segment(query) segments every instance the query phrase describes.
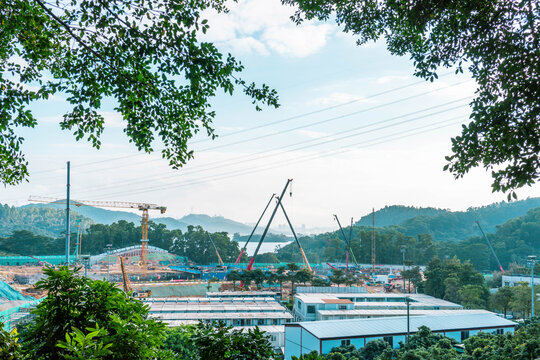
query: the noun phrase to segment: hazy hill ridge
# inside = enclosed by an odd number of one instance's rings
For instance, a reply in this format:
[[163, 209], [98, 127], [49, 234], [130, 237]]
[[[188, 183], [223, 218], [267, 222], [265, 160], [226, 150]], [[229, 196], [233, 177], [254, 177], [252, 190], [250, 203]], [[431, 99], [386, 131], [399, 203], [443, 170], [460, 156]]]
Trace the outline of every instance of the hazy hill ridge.
[[[65, 204], [31, 204], [18, 207], [0, 206], [0, 236], [6, 236], [11, 234], [13, 230], [29, 230], [36, 234], [57, 237], [65, 230]], [[252, 227], [220, 216], [212, 216], [201, 214], [191, 214], [178, 219], [170, 217], [155, 217], [150, 211], [150, 220], [156, 223], [166, 225], [169, 230], [178, 229], [183, 231], [187, 230], [188, 225], [200, 225], [206, 230], [211, 232], [224, 231], [230, 234], [239, 233], [245, 234], [251, 232]], [[73, 206], [71, 208], [71, 220], [74, 225], [77, 219], [85, 220], [86, 225], [94, 223], [109, 225], [124, 220], [138, 225], [141, 221], [141, 216], [135, 213], [124, 211], [118, 211], [89, 206]]]
[[[454, 211], [432, 208], [419, 208], [404, 206], [388, 206], [375, 212], [375, 227], [397, 226], [405, 235], [415, 236], [419, 234], [431, 234], [437, 240], [460, 241], [480, 234], [475, 222], [478, 220], [485, 232], [495, 232], [497, 226], [513, 218], [523, 216], [531, 209], [540, 207], [540, 198], [530, 198], [525, 200], [496, 203], [482, 207], [472, 207], [464, 211]], [[356, 224], [362, 226], [371, 226], [372, 216], [369, 214], [362, 217]]]

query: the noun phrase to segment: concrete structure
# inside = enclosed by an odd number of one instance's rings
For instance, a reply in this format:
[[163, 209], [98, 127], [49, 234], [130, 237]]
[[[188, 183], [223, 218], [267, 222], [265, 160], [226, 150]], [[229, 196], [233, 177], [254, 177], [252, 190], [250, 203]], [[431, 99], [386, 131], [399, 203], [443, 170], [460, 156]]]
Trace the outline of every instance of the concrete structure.
[[[502, 275], [502, 286], [510, 286], [512, 287], [518, 285], [518, 283], [526, 283], [529, 287], [530, 285], [531, 278], [530, 274], [528, 275]], [[534, 285], [540, 285], [540, 276], [536, 275], [535, 274], [534, 281]]]
[[243, 298], [247, 297], [252, 298], [272, 298], [279, 301], [280, 295], [278, 292], [270, 291], [219, 291], [217, 292], [207, 292], [205, 297], [212, 298], [220, 298], [224, 299], [229, 298]]
[[257, 327], [261, 330], [266, 332], [273, 347], [282, 351], [284, 347], [284, 324], [290, 322], [293, 317], [281, 304], [271, 297], [207, 297], [205, 298], [182, 298], [144, 299], [145, 304], [150, 306], [149, 316], [160, 320], [170, 327], [175, 327], [188, 324], [195, 324], [201, 321], [209, 322], [216, 321], [222, 321], [227, 325], [231, 325], [244, 331]]
[[323, 293], [306, 293], [295, 295], [295, 299], [293, 313], [296, 321], [335, 320], [341, 320], [353, 318], [362, 318], [405, 315], [407, 307], [406, 302], [406, 297], [410, 298], [410, 306], [411, 314], [416, 315], [431, 315], [432, 313], [425, 311], [454, 310], [460, 310], [464, 308], [460, 305], [422, 294], [396, 294], [390, 293], [386, 294], [382, 293], [377, 294], [371, 293]]
[[[407, 331], [407, 317], [393, 317], [391, 318], [380, 318], [349, 320], [302, 322], [285, 325], [285, 360], [289, 360], [294, 356], [299, 356], [315, 350], [322, 354], [327, 354], [335, 347], [352, 344], [358, 348], [363, 348], [370, 340], [382, 339], [386, 341], [394, 348], [398, 348], [400, 342], [405, 342]], [[463, 313], [452, 315], [416, 316], [410, 318], [410, 331], [411, 335], [417, 332], [420, 326], [427, 326], [435, 333], [440, 333], [461, 343], [467, 338], [481, 331], [491, 333], [501, 334], [514, 331], [516, 324], [508, 320], [501, 318], [490, 312], [485, 311], [472, 314]]]
[[340, 293], [338, 294], [345, 293], [367, 293], [366, 287], [345, 286], [341, 287], [331, 286], [322, 287], [310, 286], [299, 286], [295, 287], [296, 294], [315, 293], [321, 294], [324, 293], [334, 293], [332, 294]]
[[223, 321], [226, 325], [239, 326], [252, 326], [283, 325], [292, 320], [293, 316], [280, 304], [272, 298], [167, 298], [163, 299], [146, 299], [145, 303], [150, 306], [150, 317], [159, 319], [171, 326], [177, 326], [184, 323], [191, 323], [194, 321]]

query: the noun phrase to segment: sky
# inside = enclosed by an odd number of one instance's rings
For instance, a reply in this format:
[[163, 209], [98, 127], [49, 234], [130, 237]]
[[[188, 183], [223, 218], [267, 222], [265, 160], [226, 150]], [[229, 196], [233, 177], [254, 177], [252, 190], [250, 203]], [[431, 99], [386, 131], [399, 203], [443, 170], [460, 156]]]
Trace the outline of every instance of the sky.
[[[279, 109], [267, 108], [257, 112], [249, 99], [240, 92], [232, 96], [219, 94], [211, 101], [216, 114], [214, 124], [218, 138], [213, 141], [199, 133], [188, 145], [195, 150], [195, 158], [180, 170], [171, 170], [158, 153], [150, 155], [137, 152], [122, 131], [125, 126], [112, 101], [106, 102], [102, 110], [107, 122], [100, 151], [95, 149], [86, 141], [77, 141], [70, 132], [60, 130], [59, 123], [63, 113], [69, 109], [61, 94], [31, 106], [40, 124], [35, 128], [18, 130], [25, 139], [23, 149], [29, 162], [29, 182], [0, 189], [0, 202], [18, 206], [26, 204], [29, 195], [65, 198], [66, 162], [71, 161], [71, 198], [80, 200], [125, 201], [152, 203], [168, 207], [165, 216], [179, 218], [190, 213], [218, 215], [245, 223], [255, 223], [272, 193], [280, 193], [288, 179], [292, 179], [292, 197], [288, 193], [283, 203], [295, 227], [334, 229], [333, 213], [344, 219], [357, 218], [388, 205], [427, 206], [457, 210], [506, 200], [506, 194], [492, 193], [490, 173], [482, 168], [474, 169], [462, 179], [454, 179], [453, 175], [443, 170], [446, 155], [451, 155], [451, 138], [460, 134], [461, 124], [469, 123], [469, 105], [476, 88], [474, 81], [466, 74], [455, 75], [452, 69], [440, 69], [439, 79], [431, 83], [414, 77], [412, 62], [408, 58], [390, 55], [383, 41], [357, 46], [355, 37], [345, 33], [332, 22], [307, 22], [297, 27], [289, 18], [295, 9], [281, 5], [279, 0], [241, 0], [231, 4], [228, 14], [205, 13], [211, 29], [203, 39], [214, 42], [221, 51], [235, 55], [245, 65], [242, 78], [266, 84], [278, 91], [281, 105]], [[517, 190], [520, 199], [540, 195], [540, 185]], [[285, 219], [278, 213], [274, 224], [285, 224]]]

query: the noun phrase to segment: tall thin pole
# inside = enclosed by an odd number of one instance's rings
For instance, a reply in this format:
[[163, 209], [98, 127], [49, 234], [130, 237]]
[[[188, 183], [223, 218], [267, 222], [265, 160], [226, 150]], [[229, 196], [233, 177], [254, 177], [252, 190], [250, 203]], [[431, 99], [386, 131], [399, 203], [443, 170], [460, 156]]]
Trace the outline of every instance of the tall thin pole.
[[66, 191], [67, 189], [66, 204], [66, 245], [65, 243], [66, 249], [66, 263], [69, 267], [69, 261], [70, 239], [70, 163], [68, 160], [67, 165], [67, 184]]
[[372, 210], [372, 252], [371, 256], [372, 266], [372, 272], [375, 272], [376, 255], [375, 242], [375, 220], [374, 207]]
[[410, 305], [410, 301], [409, 297], [406, 297], [407, 311], [407, 340], [406, 338], [407, 350], [409, 347], [410, 327], [410, 310], [409, 312]]
[[531, 317], [532, 319], [535, 315], [535, 302], [534, 283], [534, 262], [532, 262], [531, 271], [531, 292], [532, 310]]
[[110, 264], [110, 257], [112, 244], [107, 244], [107, 281], [111, 280], [110, 279], [110, 274], [109, 270]]

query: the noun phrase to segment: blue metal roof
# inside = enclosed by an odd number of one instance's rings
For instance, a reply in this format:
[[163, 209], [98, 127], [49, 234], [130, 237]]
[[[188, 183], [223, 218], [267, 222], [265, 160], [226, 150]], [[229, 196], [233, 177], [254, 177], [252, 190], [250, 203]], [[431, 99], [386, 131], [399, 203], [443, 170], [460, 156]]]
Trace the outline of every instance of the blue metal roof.
[[[402, 334], [407, 332], [407, 320], [406, 316], [394, 317], [341, 320], [302, 322], [298, 324], [311, 333], [319, 339], [331, 338], [372, 337], [390, 334]], [[461, 310], [461, 314], [448, 315], [410, 316], [410, 332], [417, 332], [420, 326], [427, 326], [433, 331], [449, 331], [465, 329], [497, 328], [517, 325], [514, 322], [504, 319], [489, 312], [481, 313], [463, 314]]]

